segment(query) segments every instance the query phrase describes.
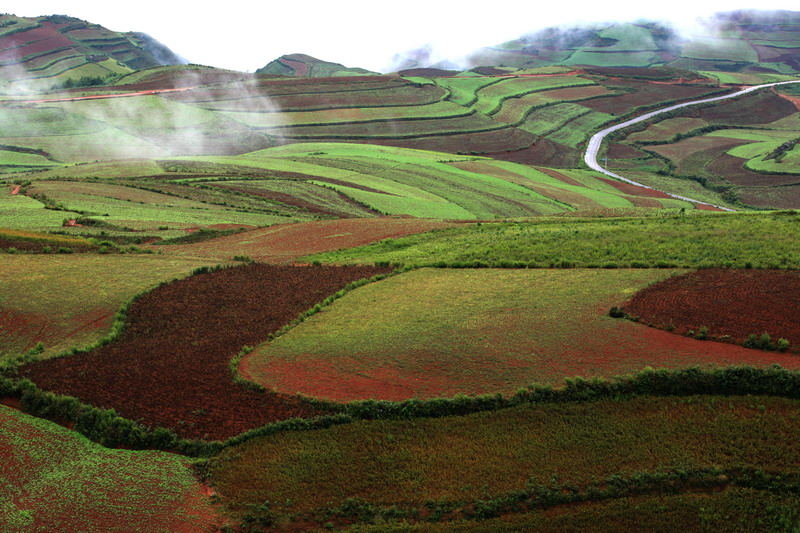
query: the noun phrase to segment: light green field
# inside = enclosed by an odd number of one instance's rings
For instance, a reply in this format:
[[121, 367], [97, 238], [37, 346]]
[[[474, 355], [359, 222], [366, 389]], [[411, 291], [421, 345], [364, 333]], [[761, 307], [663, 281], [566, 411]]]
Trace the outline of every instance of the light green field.
[[696, 59], [742, 61], [758, 63], [758, 56], [756, 52], [749, 43], [740, 39], [726, 39], [709, 37], [696, 36], [683, 47], [680, 56]]
[[646, 28], [632, 24], [616, 24], [604, 29], [598, 33], [599, 37], [607, 39], [615, 39], [617, 42], [610, 46], [598, 47], [595, 48], [589, 47], [584, 48], [585, 51], [616, 52], [627, 51], [654, 51], [659, 50], [650, 31]]
[[39, 230], [52, 229], [61, 226], [64, 218], [80, 216], [76, 213], [60, 211], [46, 210], [43, 203], [23, 195], [0, 194], [0, 224], [6, 228], [16, 229]]
[[74, 346], [86, 346], [108, 334], [115, 314], [122, 303], [140, 291], [151, 288], [160, 282], [188, 275], [192, 269], [210, 264], [207, 260], [155, 255], [18, 255], [0, 254], [0, 358], [22, 353], [41, 342], [46, 345], [45, 355], [55, 355]]
[[557, 77], [531, 78], [509, 78], [483, 88], [477, 91], [478, 100], [471, 107], [482, 113], [489, 115], [496, 113], [500, 110], [502, 104], [506, 99], [535, 92], [567, 87], [577, 86], [596, 85], [592, 81], [574, 76]]
[[221, 224], [242, 224], [263, 226], [312, 217], [290, 210], [284, 210], [273, 213], [265, 212], [267, 207], [265, 203], [261, 211], [245, 212], [241, 210], [148, 191], [105, 183], [83, 183], [48, 181], [38, 181], [30, 189], [31, 193], [42, 194], [69, 210], [79, 212], [98, 221], [118, 226], [153, 231], [163, 227], [182, 228]]
[[594, 52], [586, 50], [578, 50], [562, 63], [569, 65], [619, 66], [642, 67], [651, 65], [658, 61], [658, 57], [655, 53], [647, 51], [639, 52]]

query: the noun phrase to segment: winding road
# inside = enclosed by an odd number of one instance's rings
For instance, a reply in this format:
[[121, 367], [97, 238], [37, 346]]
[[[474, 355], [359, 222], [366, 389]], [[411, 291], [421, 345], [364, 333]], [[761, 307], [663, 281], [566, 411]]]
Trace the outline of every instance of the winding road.
[[[590, 138], [584, 157], [585, 163], [592, 169], [614, 178], [634, 185], [653, 190], [657, 189], [621, 176], [602, 167], [597, 160], [597, 155], [606, 136], [617, 131], [647, 120], [658, 115], [682, 108], [691, 106], [734, 98], [762, 89], [780, 85], [800, 83], [800, 79], [791, 81], [777, 82], [754, 86], [726, 95], [687, 102], [670, 106], [659, 110], [653, 111], [602, 130]], [[664, 191], [660, 191], [674, 198], [698, 204], [707, 205], [726, 211], [734, 211], [732, 209], [704, 202]]]

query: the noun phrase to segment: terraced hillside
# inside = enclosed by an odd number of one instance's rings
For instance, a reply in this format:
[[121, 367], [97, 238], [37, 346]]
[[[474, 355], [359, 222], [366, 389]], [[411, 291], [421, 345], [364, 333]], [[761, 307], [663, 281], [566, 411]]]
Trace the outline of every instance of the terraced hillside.
[[708, 198], [720, 195], [729, 202], [762, 208], [794, 208], [800, 205], [800, 171], [797, 166], [797, 141], [800, 137], [800, 116], [798, 104], [798, 89], [793, 84], [755, 93], [710, 107], [689, 109], [660, 117], [642, 125], [624, 130], [608, 148], [609, 167], [650, 185], [659, 184], [677, 192], [703, 195]]
[[58, 15], [34, 18], [18, 17], [4, 13], [0, 19], [0, 90], [4, 84], [13, 84], [19, 87], [34, 87], [45, 90], [53, 86], [67, 86], [81, 84], [100, 84], [103, 80], [142, 69], [159, 65], [184, 63], [187, 62], [148, 35], [139, 33], [119, 33], [79, 19]]
[[773, 11], [743, 10], [717, 14], [704, 21], [705, 28], [689, 36], [681, 36], [671, 25], [653, 21], [586, 25], [569, 28], [548, 28], [493, 47], [482, 49], [470, 59], [474, 65], [503, 65], [521, 68], [531, 68], [552, 65], [576, 65], [606, 67], [639, 67], [666, 66], [683, 69], [729, 73], [736, 79], [736, 73], [770, 72], [780, 74], [795, 74], [800, 71], [797, 54], [800, 49], [800, 13], [788, 11]]

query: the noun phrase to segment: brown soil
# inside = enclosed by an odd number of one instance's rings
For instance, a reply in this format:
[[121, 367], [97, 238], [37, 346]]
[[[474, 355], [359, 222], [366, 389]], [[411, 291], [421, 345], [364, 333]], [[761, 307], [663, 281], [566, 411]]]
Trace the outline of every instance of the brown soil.
[[321, 413], [320, 409], [294, 397], [268, 392], [258, 392], [232, 382], [229, 361], [246, 345], [257, 345], [301, 313], [350, 282], [388, 270], [369, 267], [295, 267], [254, 264], [195, 276], [160, 287], [137, 300], [130, 308], [126, 328], [115, 342], [86, 354], [37, 362], [23, 367], [21, 373], [46, 390], [73, 396], [98, 407], [115, 409], [122, 415], [153, 427], [169, 427], [183, 437], [224, 439], [270, 422], [297, 417], [310, 417]]
[[674, 326], [674, 333], [683, 334], [690, 330], [697, 332], [701, 326], [707, 326], [709, 336], [717, 338], [727, 335], [741, 342], [751, 334], [769, 333], [773, 339], [786, 338], [794, 345], [800, 343], [800, 270], [745, 270], [707, 269], [671, 278], [651, 286], [634, 295], [624, 306], [625, 312], [640, 317], [640, 322], [651, 323], [659, 327]]
[[235, 255], [246, 255], [256, 260], [271, 263], [292, 263], [301, 256], [363, 245], [389, 238], [395, 238], [451, 226], [452, 223], [434, 220], [399, 217], [381, 217], [379, 218], [360, 218], [318, 221], [278, 225], [217, 238], [193, 244], [159, 246], [158, 250], [166, 253], [227, 259]]

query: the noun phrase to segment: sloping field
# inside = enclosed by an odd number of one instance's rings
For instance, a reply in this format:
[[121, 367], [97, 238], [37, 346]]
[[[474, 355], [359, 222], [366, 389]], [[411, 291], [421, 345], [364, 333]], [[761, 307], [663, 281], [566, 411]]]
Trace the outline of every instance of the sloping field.
[[783, 214], [695, 214], [691, 216], [663, 216], [634, 218], [584, 219], [544, 218], [523, 223], [501, 224], [463, 225], [442, 231], [383, 242], [368, 246], [313, 256], [305, 259], [327, 262], [358, 263], [371, 264], [376, 261], [422, 265], [532, 266], [611, 267], [618, 266], [651, 267], [666, 266], [691, 268], [715, 266], [732, 268], [800, 268], [800, 253], [796, 246], [799, 231], [796, 213]]
[[185, 532], [209, 531], [219, 526], [220, 521], [205, 494], [205, 490], [195, 478], [186, 459], [170, 453], [151, 451], [110, 450], [92, 442], [80, 435], [51, 422], [32, 417], [0, 404], [0, 525], [0, 529], [10, 532], [93, 531], [123, 532], [138, 531], [162, 531]]
[[158, 256], [105, 255], [18, 255], [0, 254], [0, 358], [25, 352], [40, 342], [44, 342], [46, 355], [53, 355], [75, 346], [86, 346], [109, 334], [114, 316], [122, 303], [140, 291], [148, 289], [160, 282], [187, 275], [194, 268], [210, 264], [207, 260]]
[[[798, 406], [797, 400], [751, 397], [692, 396], [681, 398], [641, 398], [518, 407], [497, 412], [414, 421], [363, 421], [314, 432], [295, 432], [254, 439], [226, 450], [211, 464], [214, 484], [227, 508], [240, 513], [264, 501], [277, 502], [271, 510], [281, 516], [319, 512], [326, 508], [337, 508], [348, 498], [380, 507], [396, 505], [403, 512], [415, 507], [422, 513], [408, 516], [411, 521], [426, 522], [437, 507], [454, 519], [476, 510], [469, 503], [489, 500], [521, 491], [547, 487], [556, 492], [585, 491], [587, 486], [616, 476], [617, 484], [632, 476], [656, 472], [683, 472], [688, 477], [702, 468], [715, 467], [729, 471], [742, 466], [782, 473], [795, 480], [799, 455], [794, 443], [800, 435], [798, 424], [791, 419]], [[517, 520], [512, 513], [502, 521], [428, 524], [417, 530], [384, 523], [369, 531], [535, 531], [539, 528], [502, 528], [503, 522]], [[534, 512], [569, 525], [575, 504], [562, 506], [542, 502]], [[761, 490], [742, 494], [741, 504], [758, 507], [758, 501], [780, 502], [780, 497]], [[674, 517], [670, 501], [660, 492], [661, 513]], [[729, 479], [717, 479], [706, 488], [724, 489]], [[620, 514], [637, 515], [643, 510], [633, 506]], [[678, 482], [664, 492], [683, 492]], [[640, 530], [653, 530], [651, 521], [646, 523]], [[747, 523], [748, 517], [731, 511]], [[602, 526], [591, 531], [610, 531]], [[636, 499], [622, 499], [620, 505]], [[595, 516], [606, 516], [601, 509]]]
[[0, 219], [3, 227], [12, 229], [25, 230], [44, 230], [62, 226], [64, 217], [78, 217], [77, 213], [50, 210], [46, 209], [43, 203], [23, 195], [0, 194]]
[[650, 83], [639, 80], [614, 80], [613, 84], [608, 82], [607, 86], [635, 92], [588, 100], [584, 105], [597, 111], [616, 115], [620, 115], [630, 112], [638, 107], [657, 104], [667, 102], [699, 99], [704, 96], [718, 93], [721, 89], [711, 87], [684, 85], [669, 83]]
[[360, 145], [313, 143], [293, 145], [247, 154], [238, 158], [216, 159], [217, 162], [251, 165], [256, 168], [272, 169], [306, 175], [312, 182], [329, 187], [381, 213], [408, 215], [425, 218], [468, 219], [534, 215], [561, 212], [566, 207], [532, 190], [505, 180], [452, 167], [439, 161], [453, 160], [451, 155]]
[[567, 87], [572, 87], [590, 85], [595, 85], [595, 82], [575, 76], [553, 77], [528, 77], [506, 78], [496, 83], [485, 86], [476, 91], [477, 100], [471, 107], [484, 114], [492, 115], [498, 112], [505, 100], [536, 92]]
[[154, 231], [161, 227], [186, 228], [218, 224], [233, 224], [264, 225], [311, 218], [309, 214], [286, 208], [281, 209], [279, 205], [264, 205], [258, 210], [253, 209], [248, 212], [227, 207], [145, 190], [106, 183], [84, 183], [49, 181], [37, 181], [31, 188], [31, 193], [44, 194], [51, 200], [63, 205], [67, 209], [83, 212], [100, 222], [141, 231]]
[[84, 238], [56, 235], [44, 233], [15, 230], [0, 228], [0, 249], [8, 251], [16, 250], [20, 251], [45, 253], [62, 251], [66, 252], [65, 248], [69, 248], [69, 252], [82, 252], [97, 249], [96, 245]]
[[[667, 278], [675, 272], [663, 270], [437, 270], [412, 271], [355, 291], [284, 335], [249, 354], [240, 365], [242, 375], [272, 390], [342, 401], [373, 398], [394, 400], [486, 393], [509, 394], [530, 383], [558, 383], [568, 376], [613, 376], [639, 371], [647, 366], [676, 368], [697, 365], [749, 364], [758, 366], [776, 363], [800, 369], [800, 362], [793, 356], [767, 353], [719, 343], [706, 343], [608, 317], [608, 310], [650, 283]], [[758, 313], [758, 302], [753, 303], [754, 312]], [[374, 310], [379, 301], [380, 313]]]
[[228, 362], [245, 346], [258, 344], [302, 313], [351, 282], [388, 271], [372, 267], [282, 267], [255, 264], [200, 274], [163, 286], [139, 298], [130, 306], [123, 331], [116, 341], [87, 353], [24, 365], [20, 371], [43, 389], [76, 397], [95, 406], [114, 409], [124, 417], [139, 420], [146, 426], [171, 428], [180, 436], [210, 439], [224, 439], [273, 421], [318, 415], [321, 410], [297, 398], [269, 392], [259, 392], [233, 381]]
[[271, 263], [290, 263], [305, 255], [354, 247], [389, 238], [395, 238], [447, 227], [453, 225], [445, 222], [421, 219], [384, 217], [382, 218], [355, 218], [342, 220], [318, 221], [294, 224], [284, 224], [223, 237], [195, 244], [158, 246], [158, 249], [167, 254], [225, 259], [238, 255], [244, 255], [256, 260]]
[[796, 270], [729, 270], [707, 269], [670, 279], [647, 288], [633, 296], [625, 305], [626, 311], [640, 317], [641, 322], [672, 328], [676, 334], [684, 334], [688, 331], [698, 332], [703, 325], [707, 328], [709, 337], [716, 338], [724, 337], [736, 342], [744, 342], [751, 333], [760, 336], [766, 332], [776, 341], [780, 338], [788, 339], [795, 348], [800, 342], [800, 273]]

